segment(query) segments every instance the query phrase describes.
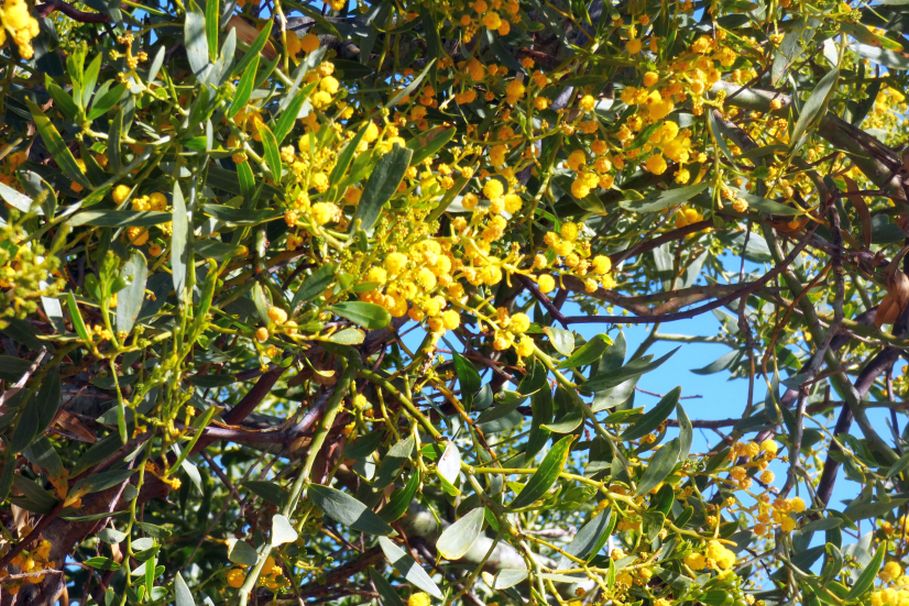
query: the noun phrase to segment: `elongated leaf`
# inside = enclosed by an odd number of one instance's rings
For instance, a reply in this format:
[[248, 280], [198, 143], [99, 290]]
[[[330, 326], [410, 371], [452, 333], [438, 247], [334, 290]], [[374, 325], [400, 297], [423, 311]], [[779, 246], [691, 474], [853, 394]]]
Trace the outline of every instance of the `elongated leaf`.
[[455, 127], [446, 127], [438, 126], [419, 134], [419, 135], [407, 142], [407, 147], [414, 151], [411, 163], [416, 165], [428, 158], [433, 156], [452, 139], [456, 131]]
[[212, 63], [218, 56], [218, 37], [220, 22], [220, 4], [219, 0], [206, 0], [205, 11], [205, 28], [209, 59]]
[[540, 465], [524, 487], [510, 504], [508, 508], [515, 509], [527, 506], [544, 496], [557, 480], [567, 461], [572, 444], [577, 436], [566, 436], [554, 444], [544, 457]]
[[387, 559], [398, 572], [404, 576], [406, 580], [421, 590], [438, 599], [442, 599], [443, 595], [437, 585], [412, 557], [389, 539], [385, 537], [379, 537], [379, 545]]
[[280, 182], [282, 170], [282, 164], [277, 140], [271, 130], [265, 124], [260, 122], [257, 127], [263, 147], [265, 160], [275, 182]]
[[662, 211], [685, 202], [691, 199], [707, 189], [708, 183], [700, 183], [667, 190], [655, 196], [650, 196], [640, 201], [620, 201], [619, 206], [628, 210], [643, 213], [652, 213]]
[[393, 107], [415, 90], [422, 82], [435, 62], [435, 59], [431, 59], [417, 76], [407, 85], [390, 99], [386, 105], [386, 107]]
[[468, 552], [482, 532], [485, 512], [485, 508], [477, 507], [469, 512], [443, 531], [436, 543], [437, 550], [442, 557], [451, 560], [457, 560], [463, 557]]
[[[310, 83], [303, 87], [293, 98], [287, 106], [281, 113], [275, 123], [274, 128], [274, 134], [279, 145], [280, 145], [292, 129], [297, 120], [304, 105], [312, 91], [315, 87], [315, 83]], [[334, 183], [333, 178], [329, 181]]]
[[33, 205], [33, 200], [28, 196], [10, 187], [4, 183], [0, 183], [0, 198], [12, 207], [24, 213], [29, 213]]
[[389, 312], [382, 307], [376, 304], [358, 301], [350, 301], [336, 304], [331, 307], [332, 311], [338, 315], [347, 319], [367, 329], [376, 329], [383, 328], [389, 324], [391, 319]]
[[335, 268], [334, 264], [326, 264], [317, 268], [305, 279], [300, 287], [294, 295], [292, 302], [292, 306], [296, 308], [301, 304], [309, 301], [324, 293], [328, 286], [332, 284], [334, 278]]
[[632, 426], [627, 429], [621, 436], [623, 440], [632, 440], [640, 438], [655, 430], [665, 420], [666, 420], [678, 404], [681, 392], [681, 387], [676, 387], [667, 394], [658, 402], [656, 406], [645, 414]]
[[679, 438], [675, 438], [659, 448], [647, 464], [638, 482], [636, 493], [639, 495], [647, 494], [661, 483], [674, 469], [679, 459], [681, 450]]
[[847, 602], [857, 599], [865, 594], [873, 586], [874, 580], [881, 568], [887, 551], [886, 545], [880, 545], [871, 560], [859, 575], [846, 597]]
[[679, 458], [683, 460], [687, 458], [689, 454], [693, 436], [693, 428], [691, 423], [680, 402], [676, 408], [676, 413], [678, 422], [679, 430], [680, 453]]
[[242, 73], [234, 95], [229, 107], [226, 113], [228, 118], [233, 118], [247, 103], [254, 88], [259, 62], [259, 56], [253, 56], [249, 65]]
[[380, 602], [383, 606], [405, 606], [403, 601], [391, 585], [387, 579], [370, 567], [368, 571], [371, 580], [379, 594]]
[[395, 491], [385, 507], [380, 512], [380, 516], [388, 522], [392, 522], [398, 519], [405, 514], [408, 508], [413, 501], [420, 484], [420, 472], [414, 471], [403, 488]]
[[173, 285], [178, 296], [178, 300], [182, 301], [186, 283], [188, 256], [189, 222], [187, 210], [181, 188], [175, 181], [173, 191], [173, 210], [171, 248], [170, 255]]
[[329, 177], [329, 181], [333, 190], [337, 185], [348, 169], [353, 159], [357, 149], [367, 129], [365, 125], [345, 146], [341, 153], [339, 154], [335, 164]]
[[331, 487], [315, 484], [309, 487], [307, 494], [312, 501], [327, 515], [338, 522], [352, 529], [375, 535], [387, 535], [393, 532], [390, 526], [361, 502], [352, 496]]
[[191, 591], [180, 573], [177, 572], [174, 583], [175, 595], [175, 606], [195, 606], [195, 602]]
[[165, 223], [172, 220], [172, 215], [166, 212], [154, 211], [108, 210], [86, 210], [73, 215], [68, 223], [74, 227], [86, 225], [105, 227], [150, 226]]
[[65, 143], [59, 132], [48, 117], [29, 97], [24, 100], [29, 108], [36, 128], [46, 148], [64, 175], [71, 180], [87, 188], [91, 188], [91, 183], [76, 162], [75, 158]]
[[632, 361], [617, 371], [598, 374], [579, 387], [581, 393], [594, 393], [623, 383], [629, 379], [640, 376], [657, 368], [670, 358], [678, 349], [678, 347], [652, 362], [649, 355], [643, 356]]
[[90, 341], [86, 326], [80, 312], [74, 296], [72, 292], [68, 292], [66, 300], [67, 306], [73, 325], [75, 332], [86, 342]]
[[822, 77], [813, 91], [802, 107], [797, 121], [789, 138], [793, 145], [793, 151], [801, 147], [803, 135], [818, 122], [825, 111], [830, 97], [839, 75], [839, 68], [834, 68]]
[[601, 334], [595, 336], [579, 348], [567, 359], [560, 364], [560, 368], [577, 368], [589, 365], [599, 360], [609, 347], [612, 342], [608, 335]]
[[452, 357], [455, 368], [461, 387], [462, 395], [470, 396], [479, 392], [482, 384], [480, 374], [469, 361], [461, 355], [455, 352]]
[[118, 332], [130, 334], [138, 316], [145, 298], [145, 290], [147, 278], [147, 266], [145, 257], [139, 251], [134, 251], [121, 271], [120, 276], [126, 285], [117, 294], [116, 324]]
[[366, 233], [371, 233], [372, 229], [380, 214], [382, 208], [394, 194], [402, 180], [410, 162], [413, 152], [405, 147], [395, 146], [390, 151], [380, 158], [367, 182], [353, 218], [354, 226], [359, 225]]
[[597, 554], [607, 542], [615, 525], [615, 518], [608, 509], [601, 512], [579, 529], [575, 536], [565, 549], [567, 553], [589, 560]]
[[209, 66], [209, 58], [208, 43], [206, 34], [205, 17], [199, 10], [195, 3], [190, 1], [187, 7], [184, 25], [184, 43], [190, 67], [193, 73], [199, 80], [203, 80]]

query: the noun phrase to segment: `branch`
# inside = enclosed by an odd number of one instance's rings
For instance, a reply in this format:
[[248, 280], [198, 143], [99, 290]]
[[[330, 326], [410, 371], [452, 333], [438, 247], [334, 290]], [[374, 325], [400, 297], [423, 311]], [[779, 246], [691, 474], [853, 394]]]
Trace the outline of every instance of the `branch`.
[[83, 23], [109, 23], [111, 20], [109, 16], [101, 13], [93, 13], [80, 10], [62, 0], [47, 0], [47, 2], [37, 6], [38, 13], [43, 17], [46, 17], [55, 11], [59, 11], [74, 20]]

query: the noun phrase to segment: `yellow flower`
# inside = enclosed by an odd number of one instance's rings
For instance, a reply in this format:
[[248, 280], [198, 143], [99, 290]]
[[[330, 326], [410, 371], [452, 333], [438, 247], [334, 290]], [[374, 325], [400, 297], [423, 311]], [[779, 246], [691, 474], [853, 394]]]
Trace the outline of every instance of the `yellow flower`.
[[626, 43], [625, 48], [628, 53], [632, 55], [635, 55], [641, 52], [642, 48], [642, 41], [637, 38], [630, 38]]
[[665, 160], [661, 154], [654, 154], [647, 159], [645, 163], [646, 169], [653, 174], [660, 175], [664, 173], [668, 166]]
[[555, 281], [553, 277], [549, 274], [542, 274], [537, 277], [537, 283], [540, 291], [544, 293], [548, 293], [552, 291], [555, 287]]
[[483, 15], [482, 22], [485, 27], [490, 30], [498, 30], [500, 27], [502, 22], [501, 18], [497, 12], [491, 11]]
[[504, 195], [504, 187], [501, 181], [497, 179], [489, 179], [484, 185], [482, 190], [485, 197], [489, 199], [494, 199]]
[[129, 186], [122, 184], [118, 184], [120, 185], [115, 186], [112, 192], [112, 198], [115, 204], [119, 205], [123, 203], [127, 198], [132, 190]]
[[884, 582], [891, 582], [901, 577], [904, 572], [900, 564], [894, 561], [889, 561], [884, 566], [882, 570], [880, 571], [879, 576]]
[[423, 592], [418, 592], [410, 595], [407, 601], [407, 606], [430, 606], [431, 602], [431, 598], [427, 593]]
[[230, 587], [235, 589], [241, 587], [245, 579], [245, 574], [242, 568], [236, 567], [230, 570], [227, 575], [227, 582]]
[[320, 41], [317, 35], [309, 33], [300, 38], [299, 49], [307, 53], [311, 53], [318, 49], [320, 45]]

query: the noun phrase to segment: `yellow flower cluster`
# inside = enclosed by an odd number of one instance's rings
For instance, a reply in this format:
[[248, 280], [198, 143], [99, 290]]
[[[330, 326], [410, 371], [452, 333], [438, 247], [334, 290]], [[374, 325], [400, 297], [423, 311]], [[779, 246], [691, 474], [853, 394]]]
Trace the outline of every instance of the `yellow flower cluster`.
[[[149, 194], [135, 196], [130, 199], [131, 208], [136, 211], [166, 211], [168, 207], [167, 197], [162, 192], [153, 192]], [[141, 226], [130, 226], [124, 231], [127, 241], [134, 246], [141, 247], [148, 243], [150, 238], [150, 232], [148, 228]], [[128, 200], [133, 192], [129, 185], [119, 184], [112, 190], [111, 195], [114, 203], [120, 206]], [[158, 243], [152, 243], [148, 249], [149, 254], [155, 258], [163, 252], [163, 248]], [[172, 222], [167, 222], [155, 226], [165, 234], [170, 234], [172, 229]]]
[[19, 54], [25, 59], [29, 59], [33, 56], [34, 52], [31, 42], [39, 33], [39, 23], [30, 13], [24, 0], [4, 0], [0, 10], [0, 47], [4, 44], [8, 36], [17, 45]]
[[54, 297], [61, 291], [64, 285], [63, 278], [54, 276], [58, 273], [60, 262], [57, 256], [49, 254], [41, 244], [29, 241], [26, 231], [20, 226], [10, 223], [0, 225], [0, 330], [6, 326], [8, 318], [23, 318], [36, 311], [40, 297]]
[[[54, 569], [55, 563], [49, 559], [52, 545], [47, 539], [42, 539], [32, 551], [25, 550], [14, 556], [11, 562], [11, 567], [0, 571], [0, 584], [2, 584], [3, 590], [11, 595], [17, 595], [23, 585], [43, 583], [45, 576], [44, 571]], [[6, 581], [2, 578], [11, 573], [22, 576], [20, 580]]]
[[717, 539], [708, 541], [704, 552], [693, 552], [687, 555], [684, 560], [685, 564], [694, 571], [699, 571], [709, 567], [718, 571], [723, 571], [731, 569], [735, 565], [736, 559], [735, 553], [726, 547]]
[[462, 4], [459, 11], [452, 9], [452, 13], [463, 12], [458, 22], [463, 29], [463, 37], [465, 42], [471, 41], [476, 34], [483, 29], [493, 32], [503, 37], [510, 33], [512, 25], [520, 23], [521, 19], [520, 8], [518, 0], [474, 0]]
[[[283, 569], [276, 562], [273, 556], [268, 556], [262, 570], [258, 580], [258, 584], [270, 590], [274, 591], [286, 586], [288, 581], [283, 574]], [[241, 587], [246, 577], [246, 572], [244, 567], [238, 566], [230, 569], [227, 573], [226, 581], [229, 587], [237, 589]]]

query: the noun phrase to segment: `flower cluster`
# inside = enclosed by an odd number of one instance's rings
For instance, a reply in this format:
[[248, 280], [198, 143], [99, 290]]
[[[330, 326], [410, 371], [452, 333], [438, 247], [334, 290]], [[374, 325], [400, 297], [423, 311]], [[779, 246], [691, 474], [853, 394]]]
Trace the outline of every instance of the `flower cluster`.
[[30, 13], [27, 5], [24, 0], [4, 0], [0, 10], [0, 47], [4, 44], [8, 36], [16, 44], [21, 57], [29, 59], [35, 54], [31, 42], [39, 34], [39, 23]]
[[64, 287], [62, 278], [56, 277], [60, 264], [59, 257], [47, 253], [43, 245], [29, 240], [26, 231], [19, 225], [0, 223], [0, 328], [5, 327], [7, 318], [22, 318], [36, 311], [40, 297], [53, 297]]

